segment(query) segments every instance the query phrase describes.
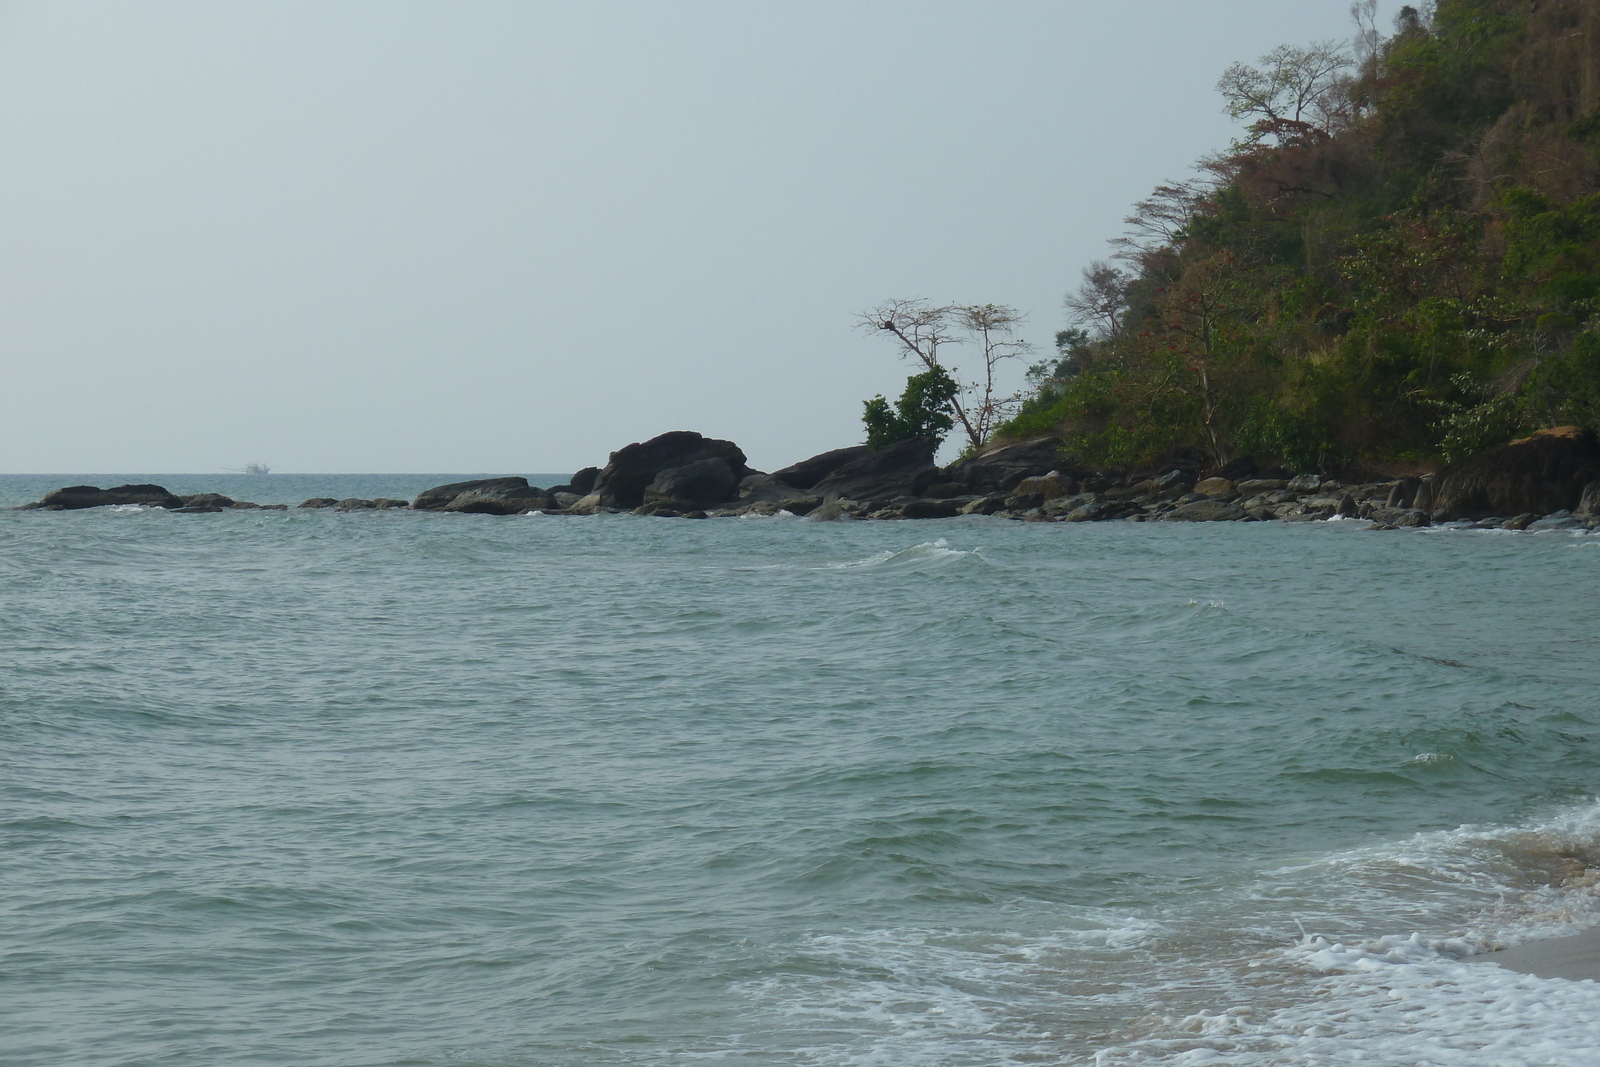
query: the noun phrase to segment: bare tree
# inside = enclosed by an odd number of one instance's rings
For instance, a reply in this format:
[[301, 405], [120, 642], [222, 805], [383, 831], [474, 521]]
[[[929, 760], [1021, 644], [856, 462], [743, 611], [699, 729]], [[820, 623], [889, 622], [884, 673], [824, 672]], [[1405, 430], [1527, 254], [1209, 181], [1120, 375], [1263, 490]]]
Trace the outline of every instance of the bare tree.
[[1345, 72], [1352, 61], [1336, 42], [1324, 41], [1300, 48], [1282, 44], [1261, 58], [1261, 68], [1235, 62], [1224, 73], [1216, 86], [1226, 101], [1225, 111], [1236, 120], [1255, 115], [1251, 128], [1253, 140], [1268, 132], [1282, 137], [1285, 130], [1334, 132], [1344, 114], [1348, 82]]
[[1026, 317], [1015, 309], [1003, 305], [985, 304], [954, 308], [957, 324], [967, 332], [981, 351], [982, 379], [963, 386], [970, 398], [967, 410], [971, 416], [970, 422], [963, 420], [974, 448], [982, 445], [1021, 399], [1015, 394], [1004, 397], [996, 396], [995, 371], [997, 364], [1007, 359], [1019, 358], [1034, 349], [1030, 342], [1011, 336]]
[[896, 340], [902, 358], [912, 358], [928, 369], [944, 366], [960, 382], [962, 374], [959, 368], [941, 363], [940, 349], [951, 344], [976, 343], [982, 353], [982, 379], [962, 383], [961, 392], [950, 401], [951, 410], [974, 448], [979, 447], [1010, 411], [1018, 398], [996, 396], [995, 369], [1000, 362], [1031, 351], [1031, 344], [1011, 336], [1025, 317], [1012, 308], [999, 305], [936, 305], [925, 299], [889, 300], [857, 316], [857, 327], [888, 334]]
[[1123, 236], [1113, 239], [1110, 243], [1116, 250], [1114, 257], [1140, 266], [1150, 254], [1178, 241], [1212, 190], [1205, 182], [1192, 180], [1159, 184], [1150, 196], [1134, 204], [1133, 213], [1123, 220], [1127, 228]]
[[1350, 15], [1357, 29], [1352, 42], [1357, 63], [1363, 67], [1376, 56], [1381, 40], [1381, 35], [1376, 26], [1377, 0], [1353, 0], [1350, 6]]
[[1090, 262], [1082, 271], [1083, 283], [1075, 290], [1067, 294], [1063, 302], [1073, 324], [1090, 327], [1098, 340], [1111, 340], [1121, 335], [1123, 315], [1128, 306], [1128, 287], [1133, 279], [1131, 275], [1103, 260]]

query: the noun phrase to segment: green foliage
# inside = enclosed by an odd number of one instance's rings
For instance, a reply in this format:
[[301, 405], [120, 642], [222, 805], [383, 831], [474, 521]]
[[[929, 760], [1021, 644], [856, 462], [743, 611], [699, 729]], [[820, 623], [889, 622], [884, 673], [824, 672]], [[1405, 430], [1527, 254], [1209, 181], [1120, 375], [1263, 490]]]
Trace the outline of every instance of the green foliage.
[[936, 366], [922, 373], [910, 376], [898, 404], [893, 406], [880, 395], [865, 402], [863, 420], [867, 429], [867, 445], [873, 452], [895, 442], [921, 437], [934, 437], [942, 441], [954, 424], [949, 404], [959, 391], [959, 386], [942, 367]]
[[1139, 205], [1122, 256], [1136, 271], [1125, 281], [1120, 320], [1064, 334], [1059, 358], [1035, 367], [1033, 390], [1001, 435], [1062, 434], [1071, 450], [1089, 462], [1142, 464], [1177, 448], [1285, 462], [1296, 470], [1448, 458], [1491, 446], [1537, 426], [1570, 422], [1600, 428], [1600, 111], [1578, 98], [1588, 60], [1576, 5], [1532, 5], [1516, 0], [1438, 0], [1428, 13], [1401, 20], [1341, 101], [1334, 93], [1318, 98], [1327, 126], [1281, 122], [1223, 155], [1207, 162], [1214, 186], [1163, 187]]
[[1458, 375], [1451, 380], [1461, 399], [1441, 402], [1445, 414], [1439, 425], [1443, 432], [1440, 444], [1440, 454], [1448, 462], [1499, 445], [1530, 429], [1525, 402], [1515, 393], [1496, 393], [1466, 375]]

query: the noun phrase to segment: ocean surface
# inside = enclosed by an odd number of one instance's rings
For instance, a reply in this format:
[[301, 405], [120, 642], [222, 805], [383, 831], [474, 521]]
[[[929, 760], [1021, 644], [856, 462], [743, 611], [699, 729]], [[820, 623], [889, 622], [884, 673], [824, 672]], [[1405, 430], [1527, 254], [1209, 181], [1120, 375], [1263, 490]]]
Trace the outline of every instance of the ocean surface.
[[[305, 511], [198, 514], [114, 507], [70, 513], [0, 511], [0, 1063], [22, 1065], [670, 1065], [1593, 1064], [1600, 1044], [1600, 987], [1460, 963], [1463, 955], [1600, 924], [1600, 536], [1440, 530], [1369, 532], [1362, 521], [1297, 524], [1026, 524], [987, 519], [862, 523]], [[308, 496], [403, 496], [462, 475], [0, 477], [0, 504], [17, 504], [63, 484], [137, 480], [291, 505]]]

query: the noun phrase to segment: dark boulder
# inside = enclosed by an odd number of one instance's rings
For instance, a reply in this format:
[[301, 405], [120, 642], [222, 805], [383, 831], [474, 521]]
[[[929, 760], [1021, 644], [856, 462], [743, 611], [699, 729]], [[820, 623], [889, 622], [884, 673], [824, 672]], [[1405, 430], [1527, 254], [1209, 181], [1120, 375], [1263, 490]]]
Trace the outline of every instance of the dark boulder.
[[382, 510], [410, 508], [410, 504], [408, 501], [391, 498], [380, 498], [372, 499], [371, 506], [375, 509]]
[[102, 506], [137, 505], [176, 510], [184, 506], [184, 501], [159, 485], [149, 484], [127, 484], [106, 489], [84, 485], [65, 487], [45, 495], [38, 504], [43, 508], [62, 510], [76, 510]]
[[202, 493], [180, 496], [183, 508], [231, 508], [236, 505], [236, 501], [224, 495], [215, 493]]
[[332, 508], [338, 504], [338, 500], [334, 498], [324, 497], [319, 497], [315, 498], [309, 498], [298, 505], [299, 508], [310, 509]]
[[513, 515], [532, 510], [555, 509], [552, 499], [544, 490], [528, 486], [524, 479], [508, 480], [522, 483], [520, 484], [489, 486], [463, 491], [447, 503], [441, 510], [454, 513], [504, 515]]
[[591, 466], [582, 469], [574, 473], [569, 483], [570, 487], [569, 491], [581, 496], [585, 496], [592, 492], [600, 472], [600, 468]]
[[685, 467], [703, 460], [716, 459], [723, 460], [734, 475], [734, 486], [742, 478], [754, 472], [747, 467], [745, 454], [731, 441], [707, 438], [693, 431], [673, 431], [640, 443], [630, 444], [612, 453], [609, 462], [596, 478], [593, 491], [598, 494], [601, 506], [633, 509], [644, 503], [646, 490], [661, 472], [673, 468]]
[[425, 490], [412, 501], [411, 508], [418, 510], [444, 510], [464, 494], [471, 493], [483, 494], [486, 499], [507, 499], [516, 497], [534, 499], [545, 498], [544, 491], [530, 487], [526, 479], [521, 477], [504, 477], [500, 478], [474, 480], [447, 484]]
[[1237, 521], [1247, 518], [1246, 511], [1235, 503], [1213, 500], [1201, 500], [1182, 505], [1165, 514], [1163, 518], [1168, 521], [1208, 522], [1213, 521]]
[[1251, 478], [1257, 474], [1259, 469], [1254, 456], [1241, 456], [1217, 468], [1213, 476], [1235, 481]]
[[375, 503], [372, 499], [358, 498], [343, 498], [336, 501], [334, 507], [338, 510], [344, 511], [361, 510], [369, 510], [374, 508]]
[[1586, 484], [1600, 479], [1600, 445], [1593, 432], [1573, 426], [1538, 431], [1531, 436], [1448, 464], [1435, 478], [1433, 486], [1433, 516], [1442, 521], [1529, 512], [1544, 514], [1577, 508]]
[[812, 487], [812, 492], [826, 501], [844, 499], [859, 501], [887, 500], [899, 497], [920, 497], [922, 489], [945, 479], [932, 460], [939, 441], [931, 436], [892, 443], [875, 452], [867, 451], [840, 466]]
[[993, 446], [975, 456], [959, 461], [948, 468], [946, 480], [960, 482], [977, 494], [1012, 491], [1024, 478], [1044, 475], [1056, 470], [1067, 472], [1071, 466], [1062, 460], [1060, 438], [1042, 437], [1036, 439]]
[[902, 517], [908, 519], [930, 519], [955, 517], [959, 512], [959, 505], [948, 499], [916, 499], [901, 505], [899, 510]]
[[857, 445], [825, 452], [774, 472], [770, 476], [796, 488], [809, 490], [844, 465], [869, 454], [867, 445]]
[[678, 467], [667, 468], [658, 472], [644, 491], [644, 503], [675, 502], [701, 507], [712, 506], [739, 496], [740, 478], [724, 458], [707, 458]]

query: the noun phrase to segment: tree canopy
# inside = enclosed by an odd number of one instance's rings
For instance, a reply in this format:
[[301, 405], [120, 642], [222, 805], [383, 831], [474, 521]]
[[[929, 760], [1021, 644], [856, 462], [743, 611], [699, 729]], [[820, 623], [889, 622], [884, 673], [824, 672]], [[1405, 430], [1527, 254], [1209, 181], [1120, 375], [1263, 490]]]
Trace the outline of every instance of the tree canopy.
[[1388, 37], [1376, 32], [1370, 0], [1360, 0], [1353, 50], [1328, 42], [1274, 49], [1255, 64], [1233, 64], [1219, 82], [1225, 111], [1248, 124], [1240, 141], [1199, 165], [1197, 179], [1165, 184], [1136, 206], [1111, 261], [1092, 264], [1066, 303], [1072, 327], [1056, 359], [1035, 368], [1036, 390], [999, 432], [1004, 437], [1056, 431], [1086, 460], [1131, 465], [1185, 452], [1218, 464], [1246, 452], [1304, 469], [1429, 463], [1495, 444], [1542, 424], [1600, 425], [1600, 27], [1593, 0], [1448, 0], [1402, 11]]

